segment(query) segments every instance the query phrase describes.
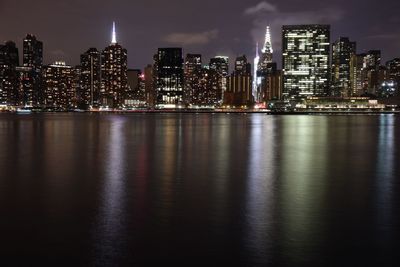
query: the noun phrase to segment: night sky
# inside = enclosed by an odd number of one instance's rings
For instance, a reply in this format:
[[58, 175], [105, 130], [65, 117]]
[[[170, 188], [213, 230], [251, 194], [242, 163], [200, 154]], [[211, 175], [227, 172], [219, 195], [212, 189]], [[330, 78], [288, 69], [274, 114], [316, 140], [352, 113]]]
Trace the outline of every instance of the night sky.
[[265, 28], [267, 24], [271, 25], [276, 60], [280, 62], [281, 25], [288, 24], [326, 23], [332, 24], [332, 39], [342, 36], [348, 36], [357, 42], [359, 53], [371, 49], [381, 49], [384, 61], [400, 56], [400, 1], [394, 0], [367, 1], [363, 0], [279, 0], [262, 1], [258, 0], [235, 1], [229, 0], [146, 0], [142, 1], [124, 0], [0, 0], [0, 41], [14, 40], [21, 47], [23, 37], [28, 33], [34, 33], [45, 44], [45, 63], [50, 63], [56, 60], [63, 60], [72, 65], [79, 64], [79, 55], [90, 47], [102, 49], [110, 43], [112, 22], [116, 20], [119, 43], [127, 49], [129, 58], [128, 64], [130, 68], [142, 68], [147, 64], [152, 62], [152, 56], [158, 47], [183, 46], [185, 53], [202, 53], [206, 59], [216, 55], [226, 55], [233, 57], [244, 53], [253, 60], [255, 41], [263, 42]]

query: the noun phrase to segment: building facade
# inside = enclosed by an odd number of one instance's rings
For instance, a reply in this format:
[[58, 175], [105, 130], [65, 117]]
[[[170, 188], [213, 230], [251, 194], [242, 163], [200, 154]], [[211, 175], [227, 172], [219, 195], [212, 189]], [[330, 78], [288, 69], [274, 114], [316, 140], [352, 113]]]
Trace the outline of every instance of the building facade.
[[250, 108], [254, 103], [253, 91], [252, 82], [252, 78], [251, 64], [247, 60], [246, 56], [241, 56], [236, 59], [235, 64], [235, 69], [233, 73], [228, 77], [227, 82], [227, 90], [224, 96], [224, 105], [231, 107]]
[[86, 109], [90, 107], [99, 107], [101, 104], [100, 91], [101, 93], [101, 53], [95, 48], [90, 48], [84, 53], [80, 56], [80, 66], [79, 85], [78, 102], [81, 107]]
[[352, 96], [359, 96], [365, 93], [366, 88], [365, 84], [366, 78], [366, 73], [364, 65], [364, 59], [366, 55], [367, 54], [353, 54], [351, 58], [350, 67], [350, 83], [352, 94]]
[[144, 85], [146, 97], [146, 100], [148, 107], [153, 108], [154, 108], [155, 104], [156, 97], [155, 90], [154, 68], [154, 66], [150, 64], [144, 68], [144, 78], [143, 76], [144, 81]]
[[13, 106], [18, 105], [19, 93], [19, 75], [17, 71], [17, 67], [19, 66], [19, 53], [15, 43], [11, 41], [7, 41], [4, 45], [0, 45], [0, 105], [4, 106], [8, 105]]
[[220, 106], [223, 103], [224, 95], [227, 90], [227, 78], [229, 74], [229, 57], [223, 56], [217, 56], [215, 57], [210, 59], [209, 68], [209, 69], [213, 71], [216, 76], [217, 82], [217, 101]]
[[154, 63], [155, 67], [154, 70], [156, 85], [156, 106], [160, 108], [167, 108], [184, 107], [184, 94], [183, 90], [184, 86], [184, 72], [183, 65], [182, 48], [160, 48], [154, 58], [155, 62]]
[[201, 88], [201, 82], [203, 69], [202, 66], [202, 58], [200, 54], [187, 54], [185, 58], [184, 69], [184, 98], [186, 106], [193, 104], [197, 101], [197, 96]]
[[330, 82], [330, 69], [329, 65], [330, 53], [330, 25], [292, 25], [290, 26], [283, 26], [282, 30], [283, 58], [283, 94], [284, 98], [295, 97], [320, 96], [324, 96], [329, 94]]
[[337, 41], [333, 43], [332, 48], [332, 68], [331, 72], [332, 76], [331, 85], [331, 96], [352, 96], [353, 92], [351, 88], [351, 62], [352, 58], [356, 53], [356, 43], [351, 41], [346, 37], [340, 37]]
[[72, 109], [76, 107], [76, 87], [75, 80], [76, 82], [75, 70], [72, 66], [66, 65], [65, 62], [60, 61], [47, 66], [43, 66], [44, 102], [44, 107], [49, 108], [60, 110], [65, 110]]
[[128, 85], [129, 91], [127, 99], [125, 101], [125, 105], [132, 107], [141, 107], [146, 105], [147, 101], [147, 96], [146, 96], [144, 75], [140, 69], [128, 69]]
[[20, 81], [20, 105], [27, 106], [37, 107], [41, 105], [43, 101], [42, 80], [43, 54], [43, 43], [37, 39], [33, 34], [27, 34], [23, 41], [23, 68], [19, 71]]

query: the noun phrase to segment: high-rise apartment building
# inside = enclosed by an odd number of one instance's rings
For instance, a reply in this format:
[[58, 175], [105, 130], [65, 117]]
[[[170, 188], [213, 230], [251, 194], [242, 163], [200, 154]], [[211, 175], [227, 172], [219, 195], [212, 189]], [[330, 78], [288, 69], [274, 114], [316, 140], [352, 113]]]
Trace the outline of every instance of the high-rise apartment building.
[[192, 103], [196, 102], [196, 96], [202, 88], [200, 83], [202, 74], [202, 58], [200, 54], [187, 54], [185, 58], [184, 69], [184, 98], [186, 105], [190, 105]]
[[100, 98], [101, 84], [101, 53], [95, 48], [90, 48], [84, 53], [80, 57], [79, 93], [78, 96], [78, 101], [81, 106], [85, 108], [92, 107], [99, 107], [101, 104]]
[[37, 39], [33, 34], [27, 34], [23, 41], [23, 67], [19, 70], [20, 76], [20, 100], [19, 98], [20, 105], [29, 106], [40, 106], [43, 101], [42, 73], [43, 59], [43, 43]]
[[75, 70], [72, 66], [66, 65], [65, 62], [60, 61], [47, 66], [43, 66], [43, 74], [44, 96], [44, 106], [48, 108], [52, 108], [56, 109], [65, 110], [75, 108], [76, 96], [75, 80], [76, 82]]
[[209, 68], [214, 71], [215, 76], [216, 74], [217, 84], [217, 102], [219, 102], [219, 104], [222, 104], [225, 92], [226, 92], [227, 88], [227, 78], [229, 74], [229, 57], [223, 56], [217, 56], [215, 57], [210, 59]]
[[11, 41], [7, 41], [4, 45], [0, 45], [0, 105], [18, 105], [18, 97], [19, 89], [18, 85], [19, 79], [18, 74], [16, 69], [19, 65], [19, 56], [18, 49], [15, 43]]

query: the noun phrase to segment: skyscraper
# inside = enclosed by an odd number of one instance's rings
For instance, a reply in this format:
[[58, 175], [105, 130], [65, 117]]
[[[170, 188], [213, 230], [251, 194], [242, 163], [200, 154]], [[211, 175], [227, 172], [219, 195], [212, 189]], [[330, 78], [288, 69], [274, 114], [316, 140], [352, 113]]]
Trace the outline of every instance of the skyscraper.
[[389, 78], [395, 81], [396, 81], [397, 88], [397, 91], [399, 91], [400, 79], [400, 58], [396, 58], [391, 60], [386, 63], [386, 66], [388, 70], [388, 74]]
[[101, 57], [101, 68], [102, 78], [101, 91], [102, 105], [108, 106], [113, 108], [122, 107], [128, 92], [127, 77], [127, 50], [117, 43], [117, 38], [115, 26], [113, 22], [112, 40], [111, 44], [103, 50]]
[[353, 54], [351, 58], [350, 67], [350, 84], [353, 97], [354, 96], [358, 96], [362, 95], [365, 91], [365, 87], [366, 73], [364, 66], [364, 59], [366, 55], [367, 54]]
[[75, 107], [75, 101], [76, 99], [74, 81], [75, 83], [75, 71], [73, 67], [69, 66], [64, 62], [59, 61], [47, 66], [43, 66], [44, 98], [44, 105], [48, 108], [52, 108], [64, 110], [70, 109]]
[[155, 56], [155, 69], [156, 89], [156, 93], [157, 97], [156, 102], [157, 106], [161, 108], [166, 107], [182, 107], [184, 103], [183, 100], [184, 74], [183, 65], [182, 48], [160, 48]]
[[11, 41], [7, 41], [4, 45], [0, 45], [0, 105], [18, 105], [18, 74], [16, 69], [19, 65], [19, 56], [18, 49], [15, 43]]
[[390, 78], [397, 80], [400, 82], [400, 58], [396, 58], [387, 62], [386, 65], [388, 69]]
[[364, 58], [364, 70], [365, 74], [364, 75], [366, 78], [364, 82], [366, 91], [371, 94], [376, 94], [380, 86], [381, 80], [382, 80], [380, 76], [382, 74], [380, 73], [381, 67], [381, 51], [379, 50], [371, 50], [366, 53], [366, 54]]
[[33, 67], [34, 69], [38, 69], [40, 70], [43, 64], [43, 44], [41, 41], [37, 40], [36, 36], [35, 36], [31, 34], [27, 34], [23, 41], [23, 66], [26, 67]]
[[224, 97], [224, 104], [227, 106], [232, 106], [244, 108], [245, 107], [249, 107], [254, 103], [254, 98], [252, 92], [252, 79], [251, 64], [247, 62], [246, 56], [241, 56], [236, 59], [235, 64], [235, 69], [233, 73], [228, 77], [227, 90]]
[[260, 85], [261, 85], [261, 77], [259, 77], [259, 73], [258, 69], [260, 60], [258, 42], [256, 45], [256, 55], [254, 59], [253, 70], [253, 87], [252, 91], [253, 97], [254, 97], [256, 102], [259, 102], [259, 93], [258, 93]]
[[91, 48], [81, 55], [80, 60], [80, 76], [79, 83], [80, 87], [79, 98], [79, 102], [82, 107], [87, 108], [90, 106], [95, 107], [99, 107], [101, 103], [100, 99], [101, 81], [101, 53], [95, 48]]
[[379, 50], [371, 50], [367, 52], [364, 58], [364, 63], [366, 68], [370, 69], [374, 69], [378, 70], [380, 65], [381, 65], [381, 51]]
[[262, 52], [259, 64], [261, 69], [267, 68], [267, 65], [272, 62], [273, 56], [272, 40], [271, 35], [270, 28], [271, 27], [267, 26], [266, 31], [264, 46], [262, 49]]
[[148, 107], [153, 108], [154, 108], [155, 104], [156, 95], [155, 94], [155, 90], [154, 71], [154, 66], [150, 64], [144, 68], [144, 84], [146, 96], [146, 100]]
[[224, 96], [225, 91], [226, 93], [227, 87], [227, 78], [229, 74], [229, 57], [223, 56], [217, 56], [215, 57], [210, 59], [210, 62], [209, 66], [210, 70], [214, 70], [215, 72], [218, 87], [217, 88], [217, 102], [221, 103], [222, 104]]
[[200, 54], [187, 54], [185, 59], [184, 74], [185, 85], [184, 88], [184, 97], [186, 105], [196, 102], [196, 95], [198, 95], [198, 91], [201, 90], [200, 82], [202, 74], [202, 58]]
[[244, 75], [251, 74], [251, 63], [249, 63], [246, 56], [244, 55], [243, 55], [236, 58], [235, 65], [234, 73], [240, 75], [238, 74]]
[[282, 93], [278, 91], [282, 89], [280, 84], [281, 80], [281, 72], [277, 70], [277, 66], [276, 62], [273, 62], [273, 52], [271, 36], [270, 27], [267, 25], [264, 46], [261, 51], [262, 52], [257, 68], [257, 88], [255, 96], [256, 103], [266, 102], [270, 100], [280, 98]]
[[217, 107], [223, 103], [219, 97], [220, 87], [220, 74], [214, 69], [212, 69], [208, 66], [204, 66], [201, 71], [200, 80], [199, 90], [195, 91], [195, 100], [194, 104], [198, 106], [209, 107]]
[[284, 97], [297, 96], [326, 96], [329, 92], [330, 70], [329, 66], [330, 44], [330, 25], [292, 25], [290, 26], [283, 26], [282, 32], [283, 44], [283, 80], [284, 84], [283, 93]]
[[27, 34], [23, 41], [23, 68], [20, 69], [20, 104], [26, 106], [37, 106], [41, 105], [43, 100], [42, 81], [43, 52], [43, 43], [37, 39], [33, 34]]
[[140, 106], [144, 106], [147, 101], [146, 100], [146, 96], [144, 80], [144, 75], [143, 75], [141, 70], [139, 69], [128, 69], [128, 86], [129, 90], [128, 97], [127, 102], [128, 100], [128, 105], [132, 107], [135, 106], [135, 107]]
[[346, 37], [340, 37], [332, 46], [332, 80], [331, 87], [332, 85], [332, 90], [331, 94], [334, 96], [352, 96], [351, 83], [350, 79], [351, 71], [351, 59], [354, 54], [356, 54], [356, 43], [351, 41]]

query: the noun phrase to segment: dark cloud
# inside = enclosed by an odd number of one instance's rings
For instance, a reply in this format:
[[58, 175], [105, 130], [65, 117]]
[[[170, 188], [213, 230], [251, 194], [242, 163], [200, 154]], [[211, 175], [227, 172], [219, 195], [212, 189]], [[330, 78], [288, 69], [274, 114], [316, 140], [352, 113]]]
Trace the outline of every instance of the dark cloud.
[[275, 5], [265, 1], [263, 1], [254, 6], [252, 6], [246, 9], [244, 12], [247, 15], [253, 15], [257, 14], [261, 12], [277, 12], [278, 10], [276, 6]]
[[164, 40], [169, 43], [175, 45], [187, 46], [190, 45], [205, 45], [209, 43], [214, 39], [218, 38], [219, 31], [216, 29], [212, 30], [198, 33], [171, 33], [164, 37]]

